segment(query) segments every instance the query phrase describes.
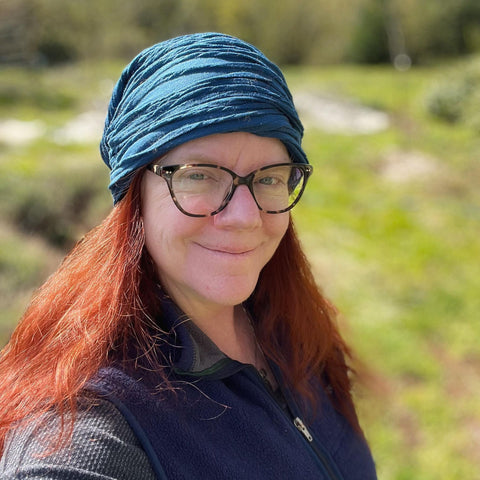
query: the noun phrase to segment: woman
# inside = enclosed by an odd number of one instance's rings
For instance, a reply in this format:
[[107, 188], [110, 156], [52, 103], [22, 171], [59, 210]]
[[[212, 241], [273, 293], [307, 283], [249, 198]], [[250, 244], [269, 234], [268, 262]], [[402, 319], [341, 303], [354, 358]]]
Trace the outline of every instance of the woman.
[[237, 38], [211, 33], [182, 36], [144, 50], [124, 71], [112, 95], [101, 146], [102, 157], [111, 170], [111, 191], [116, 205], [103, 223], [84, 238], [36, 295], [1, 357], [0, 425], [3, 456], [0, 468], [2, 478], [229, 479], [376, 479], [373, 462], [356, 417], [350, 391], [348, 350], [335, 325], [335, 311], [319, 293], [295, 233], [289, 211], [300, 199], [312, 169], [301, 147], [303, 130], [281, 71], [256, 49]]

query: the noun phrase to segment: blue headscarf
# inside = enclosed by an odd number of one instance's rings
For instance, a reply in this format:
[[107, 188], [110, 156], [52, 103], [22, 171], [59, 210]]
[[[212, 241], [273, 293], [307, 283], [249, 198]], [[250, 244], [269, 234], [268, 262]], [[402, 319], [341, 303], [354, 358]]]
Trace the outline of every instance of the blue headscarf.
[[157, 159], [172, 149], [188, 141], [216, 133], [249, 132], [260, 136], [276, 138], [283, 142], [294, 162], [309, 163], [301, 145], [303, 127], [296, 112], [291, 95], [281, 71], [257, 49], [244, 41], [220, 33], [203, 33], [181, 36], [155, 45], [141, 52], [124, 70], [112, 94], [100, 147], [103, 160], [111, 170], [109, 187], [116, 203], [124, 196], [135, 171]]

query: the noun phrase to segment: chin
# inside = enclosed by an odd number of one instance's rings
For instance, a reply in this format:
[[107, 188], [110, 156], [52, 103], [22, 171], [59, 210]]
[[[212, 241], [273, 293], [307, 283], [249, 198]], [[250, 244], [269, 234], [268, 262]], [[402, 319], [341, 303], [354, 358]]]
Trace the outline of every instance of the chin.
[[236, 281], [227, 287], [227, 281], [219, 283], [218, 288], [212, 288], [205, 292], [205, 297], [214, 303], [226, 306], [234, 306], [242, 303], [248, 299], [254, 291], [257, 282], [256, 278], [255, 280], [250, 280], [246, 282], [240, 282]]

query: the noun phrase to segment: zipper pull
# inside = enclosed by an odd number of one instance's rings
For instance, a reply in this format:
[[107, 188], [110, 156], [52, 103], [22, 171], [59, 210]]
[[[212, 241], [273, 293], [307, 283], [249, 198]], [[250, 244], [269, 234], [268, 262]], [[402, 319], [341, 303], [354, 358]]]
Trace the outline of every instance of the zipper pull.
[[294, 420], [294, 424], [297, 429], [304, 435], [307, 440], [307, 441], [311, 442], [313, 441], [313, 437], [312, 436], [301, 419], [297, 416]]

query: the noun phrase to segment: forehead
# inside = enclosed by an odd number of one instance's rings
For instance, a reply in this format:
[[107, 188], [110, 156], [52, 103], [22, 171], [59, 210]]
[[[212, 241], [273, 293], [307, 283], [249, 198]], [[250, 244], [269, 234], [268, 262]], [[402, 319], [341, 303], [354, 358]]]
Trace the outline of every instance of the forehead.
[[212, 163], [230, 168], [253, 169], [274, 163], [284, 163], [289, 161], [289, 155], [283, 143], [279, 139], [258, 136], [250, 133], [242, 132], [233, 132], [235, 133], [216, 134], [193, 140], [185, 143], [167, 153], [161, 160], [161, 165], [170, 165], [188, 163]]

